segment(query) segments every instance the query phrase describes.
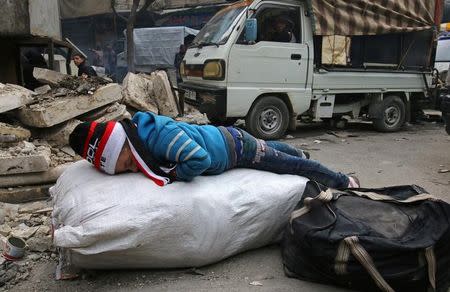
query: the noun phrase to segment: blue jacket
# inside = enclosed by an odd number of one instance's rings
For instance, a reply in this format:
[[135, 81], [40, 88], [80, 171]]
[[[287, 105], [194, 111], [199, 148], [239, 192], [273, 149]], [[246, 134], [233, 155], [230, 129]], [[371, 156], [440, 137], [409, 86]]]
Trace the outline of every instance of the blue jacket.
[[143, 142], [148, 151], [153, 154], [154, 158], [162, 163], [167, 162], [173, 162], [177, 164], [176, 169], [177, 179], [181, 180], [190, 181], [196, 176], [203, 174], [219, 174], [228, 169], [231, 165], [226, 141], [220, 130], [216, 127], [207, 125], [203, 126], [193, 125], [181, 122], [177, 122], [168, 117], [158, 115], [148, 112], [138, 112], [133, 116], [133, 121], [137, 126], [138, 135]]

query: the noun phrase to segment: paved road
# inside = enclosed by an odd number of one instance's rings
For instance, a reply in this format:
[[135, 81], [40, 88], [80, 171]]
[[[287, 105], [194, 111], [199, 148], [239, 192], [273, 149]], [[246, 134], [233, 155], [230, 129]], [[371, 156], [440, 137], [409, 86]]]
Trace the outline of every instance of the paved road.
[[[400, 133], [384, 134], [374, 132], [369, 124], [350, 124], [346, 130], [335, 130], [329, 134], [322, 126], [305, 126], [290, 134], [292, 138], [286, 139], [287, 142], [309, 150], [314, 158], [335, 169], [347, 173], [355, 173], [360, 179], [363, 186], [374, 187], [403, 184], [419, 184], [431, 192], [450, 202], [450, 173], [438, 173], [443, 169], [450, 169], [450, 136], [446, 135], [442, 125], [431, 124], [409, 127]], [[202, 268], [197, 271], [187, 270], [153, 271], [149, 270], [131, 271], [110, 271], [88, 272], [79, 280], [58, 282], [52, 279], [55, 268], [55, 262], [39, 262], [34, 266], [31, 278], [15, 286], [14, 291], [136, 291], [140, 290], [165, 291], [333, 291], [345, 291], [338, 288], [291, 279], [284, 276], [278, 246], [271, 246], [241, 254], [214, 265]], [[249, 284], [257, 280], [263, 286], [253, 286]]]

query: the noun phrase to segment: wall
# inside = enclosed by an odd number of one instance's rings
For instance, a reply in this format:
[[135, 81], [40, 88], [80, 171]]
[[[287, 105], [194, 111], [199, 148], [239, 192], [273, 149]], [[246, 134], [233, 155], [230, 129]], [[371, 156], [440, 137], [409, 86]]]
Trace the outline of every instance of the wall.
[[0, 20], [0, 35], [6, 36], [17, 35], [21, 35], [29, 33], [29, 26], [28, 5], [28, 1], [6, 0], [0, 0], [0, 5], [2, 13]]
[[30, 35], [52, 37], [56, 39], [61, 39], [61, 27], [58, 0], [0, 0], [0, 5], [2, 14], [0, 18], [0, 36], [28, 36]]
[[31, 34], [39, 36], [48, 36], [57, 39], [61, 40], [61, 27], [58, 0], [29, 0], [30, 27]]

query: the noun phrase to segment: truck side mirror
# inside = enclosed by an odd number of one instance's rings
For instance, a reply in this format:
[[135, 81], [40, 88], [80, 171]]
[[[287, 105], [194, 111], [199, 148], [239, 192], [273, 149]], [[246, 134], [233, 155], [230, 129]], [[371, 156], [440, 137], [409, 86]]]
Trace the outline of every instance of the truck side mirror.
[[245, 25], [245, 40], [248, 42], [255, 42], [257, 38], [257, 19], [255, 18], [250, 18], [246, 20]]

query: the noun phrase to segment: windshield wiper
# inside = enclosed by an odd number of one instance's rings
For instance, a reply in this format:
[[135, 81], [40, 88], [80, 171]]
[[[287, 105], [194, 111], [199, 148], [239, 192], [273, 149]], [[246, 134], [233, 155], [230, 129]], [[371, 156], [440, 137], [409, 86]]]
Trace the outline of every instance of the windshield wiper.
[[201, 48], [205, 46], [211, 46], [213, 45], [218, 47], [221, 46], [217, 43], [213, 42], [200, 42], [196, 43], [193, 43], [191, 47], [196, 47]]

